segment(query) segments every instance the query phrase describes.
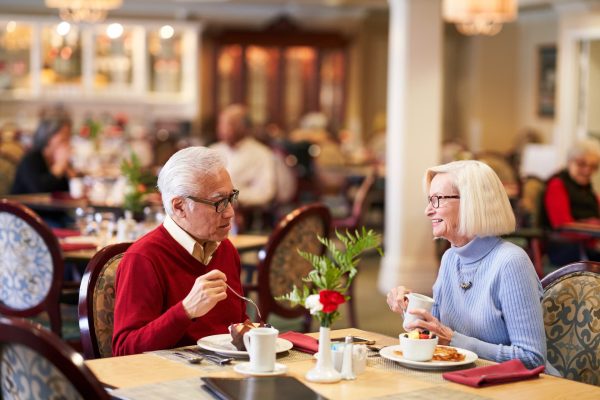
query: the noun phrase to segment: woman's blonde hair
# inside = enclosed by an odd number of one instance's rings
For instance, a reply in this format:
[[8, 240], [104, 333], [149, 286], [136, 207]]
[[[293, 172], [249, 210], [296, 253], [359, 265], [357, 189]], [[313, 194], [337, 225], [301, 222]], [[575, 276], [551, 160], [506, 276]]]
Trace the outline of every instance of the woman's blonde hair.
[[454, 186], [460, 195], [459, 218], [459, 234], [469, 237], [480, 236], [494, 236], [513, 232], [516, 226], [515, 217], [505, 190], [502, 183], [494, 171], [487, 165], [482, 162], [473, 160], [456, 161], [430, 168], [426, 172], [424, 178], [425, 195], [429, 195], [430, 184], [436, 174], [448, 174], [451, 178]]

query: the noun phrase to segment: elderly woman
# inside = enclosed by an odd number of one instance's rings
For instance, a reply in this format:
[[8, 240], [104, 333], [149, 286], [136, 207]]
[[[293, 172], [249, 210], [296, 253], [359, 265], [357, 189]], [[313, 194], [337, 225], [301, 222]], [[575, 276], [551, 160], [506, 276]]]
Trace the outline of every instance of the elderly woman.
[[41, 121], [34, 135], [32, 148], [22, 159], [18, 166], [11, 193], [16, 194], [21, 194], [45, 192], [69, 191], [69, 177], [75, 175], [69, 164], [71, 152], [70, 140], [71, 126], [71, 120], [65, 117], [49, 117]]
[[[567, 167], [551, 177], [547, 182], [542, 204], [541, 221], [542, 227], [550, 229], [557, 229], [569, 223], [578, 222], [600, 223], [600, 215], [598, 198], [591, 185], [592, 176], [597, 171], [600, 164], [600, 145], [596, 140], [588, 139], [576, 143], [568, 152]], [[553, 241], [547, 250], [550, 261], [555, 265], [563, 265], [586, 258], [595, 261], [600, 261], [600, 253], [593, 248], [595, 241], [581, 242], [559, 242]]]
[[[425, 184], [429, 202], [424, 212], [431, 221], [434, 237], [447, 239], [453, 245], [443, 255], [439, 274], [433, 288], [434, 305], [430, 313], [422, 309], [412, 311], [419, 319], [407, 325], [407, 329], [428, 330], [438, 336], [440, 344], [455, 346], [473, 351], [483, 358], [499, 362], [519, 358], [529, 369], [544, 364], [546, 356], [546, 344], [541, 305], [542, 288], [529, 257], [521, 248], [498, 237], [515, 229], [515, 219], [506, 193], [500, 180], [490, 167], [478, 161], [468, 160], [453, 162], [428, 169], [425, 175]], [[402, 314], [408, 305], [405, 296], [410, 290], [401, 286], [390, 291], [387, 296], [388, 305], [395, 312]]]

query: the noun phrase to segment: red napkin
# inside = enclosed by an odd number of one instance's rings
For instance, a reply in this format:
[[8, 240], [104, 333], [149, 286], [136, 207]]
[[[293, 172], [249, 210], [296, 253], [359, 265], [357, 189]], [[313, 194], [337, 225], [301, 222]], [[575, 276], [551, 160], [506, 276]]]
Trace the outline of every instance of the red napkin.
[[313, 354], [318, 351], [318, 343], [317, 339], [307, 335], [300, 333], [292, 331], [288, 331], [279, 335], [279, 337], [288, 340], [293, 343], [295, 349], [302, 352]]
[[531, 370], [527, 369], [520, 360], [516, 359], [494, 365], [463, 370], [445, 373], [442, 375], [444, 379], [458, 383], [474, 387], [479, 387], [522, 380], [537, 378], [544, 370], [545, 366], [539, 366]]
[[80, 236], [81, 234], [82, 233], [77, 230], [72, 229], [56, 228], [52, 228], [52, 231], [56, 237], [60, 239], [69, 237]]
[[66, 252], [67, 251], [88, 250], [93, 250], [97, 248], [97, 245], [93, 243], [61, 243], [60, 245], [62, 250]]

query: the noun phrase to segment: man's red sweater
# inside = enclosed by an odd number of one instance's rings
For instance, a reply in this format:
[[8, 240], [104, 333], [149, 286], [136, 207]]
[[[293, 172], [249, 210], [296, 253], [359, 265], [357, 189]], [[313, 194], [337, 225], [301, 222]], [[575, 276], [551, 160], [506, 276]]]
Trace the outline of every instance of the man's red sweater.
[[116, 294], [114, 316], [114, 330], [112, 344], [113, 355], [117, 356], [195, 344], [200, 337], [216, 334], [227, 333], [229, 324], [243, 322], [246, 318], [245, 303], [231, 293], [204, 316], [191, 320], [186, 314], [181, 302], [190, 291], [197, 277], [217, 268], [226, 274], [229, 285], [241, 295], [242, 291], [240, 276], [240, 262], [238, 253], [229, 240], [222, 241], [207, 266], [197, 260], [172, 238], [165, 228], [161, 225], [134, 243], [125, 254], [117, 270], [115, 286]]

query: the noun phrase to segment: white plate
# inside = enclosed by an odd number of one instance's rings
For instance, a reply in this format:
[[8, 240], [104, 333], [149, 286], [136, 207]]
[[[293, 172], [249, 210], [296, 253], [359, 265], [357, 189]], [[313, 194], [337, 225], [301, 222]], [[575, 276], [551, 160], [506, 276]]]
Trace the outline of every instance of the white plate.
[[233, 369], [237, 372], [245, 375], [260, 376], [271, 376], [284, 374], [287, 370], [287, 366], [279, 363], [275, 363], [275, 367], [273, 371], [269, 372], [257, 372], [250, 370], [250, 363], [248, 362], [238, 364], [234, 365]]
[[[237, 357], [248, 357], [248, 352], [238, 350], [231, 342], [232, 339], [230, 334], [219, 334], [202, 338], [197, 341], [198, 346], [203, 349], [215, 352], [220, 354]], [[277, 338], [276, 343], [276, 354], [290, 350], [294, 346], [291, 342], [285, 339]]]
[[[472, 363], [478, 359], [477, 354], [469, 350], [458, 348], [454, 348], [460, 353], [465, 355], [465, 359], [462, 361], [426, 361], [424, 362], [408, 360], [399, 355], [394, 353], [394, 351], [401, 351], [401, 346], [398, 345], [385, 347], [379, 352], [382, 357], [399, 363], [410, 368], [428, 370], [437, 370], [450, 369], [455, 367]], [[448, 348], [453, 346], [444, 346]]]

